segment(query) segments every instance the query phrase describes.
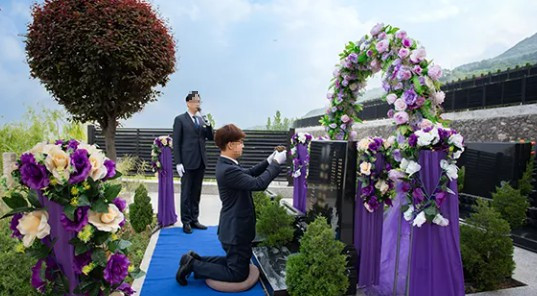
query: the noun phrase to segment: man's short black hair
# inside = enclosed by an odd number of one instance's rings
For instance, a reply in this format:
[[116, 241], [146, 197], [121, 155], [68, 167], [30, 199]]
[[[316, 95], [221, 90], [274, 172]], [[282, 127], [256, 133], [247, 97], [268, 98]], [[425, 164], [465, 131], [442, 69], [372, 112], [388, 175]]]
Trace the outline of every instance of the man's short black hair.
[[198, 95], [198, 91], [192, 91], [186, 96], [186, 100], [187, 102], [191, 100], [197, 95]]

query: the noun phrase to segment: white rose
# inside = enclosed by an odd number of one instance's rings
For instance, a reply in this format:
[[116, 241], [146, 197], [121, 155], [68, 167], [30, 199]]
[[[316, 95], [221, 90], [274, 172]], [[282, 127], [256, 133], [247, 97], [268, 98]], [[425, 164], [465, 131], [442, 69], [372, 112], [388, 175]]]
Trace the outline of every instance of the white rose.
[[463, 149], [463, 139], [462, 135], [458, 134], [452, 134], [448, 140], [448, 143], [456, 146], [457, 148], [462, 149]]
[[436, 144], [439, 140], [438, 130], [437, 129], [433, 129], [429, 132], [424, 132], [421, 130], [416, 131], [415, 133], [418, 137], [417, 144], [419, 146], [427, 146], [431, 144]]
[[43, 210], [38, 210], [25, 214], [19, 221], [17, 227], [19, 231], [23, 236], [23, 243], [25, 247], [30, 247], [33, 243], [36, 237], [39, 239], [43, 239], [45, 237], [50, 234], [50, 226], [48, 223], [48, 213]]
[[455, 164], [450, 164], [447, 160], [443, 159], [440, 163], [441, 167], [446, 173], [449, 179], [452, 180], [457, 179], [458, 177], [458, 172], [457, 174], [458, 168]]
[[404, 157], [401, 161], [400, 167], [402, 170], [406, 170], [407, 166], [408, 168], [409, 161], [405, 158]]
[[413, 175], [415, 173], [420, 171], [421, 167], [418, 163], [413, 161], [409, 161], [407, 166], [405, 170], [409, 177]]
[[112, 296], [124, 296], [125, 294], [123, 292], [119, 291], [114, 291], [114, 292], [109, 295]]
[[296, 154], [297, 148], [295, 147], [294, 146], [291, 150], [291, 154], [293, 155]]
[[395, 94], [391, 93], [392, 94], [388, 94], [386, 98], [388, 104], [395, 104], [393, 103], [397, 100], [397, 96]]
[[453, 158], [455, 159], [459, 159], [461, 155], [464, 151], [464, 147], [463, 149], [459, 150], [454, 153], [453, 154]]
[[166, 146], [167, 144], [167, 138], [165, 137], [161, 137], [160, 142], [161, 140], [162, 145]]
[[41, 142], [37, 144], [28, 151], [26, 151], [26, 153], [30, 153], [35, 155], [44, 154], [48, 154], [50, 149], [57, 145], [49, 144], [45, 143], [47, 142]]
[[432, 96], [434, 105], [435, 104], [438, 105], [444, 104], [443, 103], [445, 99], [445, 93], [442, 91], [437, 91], [439, 92], [434, 92]]
[[306, 135], [304, 133], [300, 133], [298, 137], [298, 140], [299, 142], [304, 144], [306, 141]]
[[407, 105], [403, 99], [398, 99], [394, 102], [394, 106], [396, 111], [403, 111], [407, 109]]
[[294, 172], [292, 176], [295, 178], [297, 178], [301, 176], [301, 172], [302, 171], [298, 170]]
[[404, 213], [404, 218], [406, 221], [410, 221], [412, 219], [413, 215], [414, 208], [413, 205], [409, 205], [409, 207]]
[[369, 138], [364, 138], [358, 142], [357, 146], [359, 151], [366, 151], [369, 147], [370, 142], [371, 144], [371, 139]]
[[95, 181], [99, 180], [105, 177], [107, 173], [107, 169], [104, 164], [105, 160], [106, 160], [105, 155], [101, 152], [99, 151], [95, 153], [90, 154], [89, 161], [91, 165], [90, 177]]
[[416, 217], [413, 221], [413, 226], [421, 227], [426, 221], [425, 211], [421, 211]]
[[376, 188], [383, 194], [385, 194], [389, 189], [389, 185], [383, 180], [378, 180], [375, 185], [375, 189]]
[[449, 220], [445, 218], [439, 213], [434, 217], [434, 218], [432, 222], [440, 226], [448, 226], [449, 224]]
[[371, 163], [367, 162], [362, 162], [360, 165], [360, 173], [364, 175], [370, 175], [371, 165], [372, 167]]
[[108, 232], [112, 232], [112, 233], [116, 232], [120, 228], [119, 224], [124, 220], [124, 214], [113, 204], [108, 204], [108, 213], [98, 213], [91, 210], [89, 212], [88, 219], [91, 224], [95, 226], [98, 230]]
[[69, 170], [71, 166], [70, 163], [70, 157], [66, 152], [62, 150], [60, 146], [55, 145], [49, 149], [48, 154], [45, 160], [45, 165], [48, 171], [50, 171], [57, 180], [59, 184], [64, 184], [69, 178], [69, 174], [70, 174]]
[[77, 148], [77, 150], [79, 149], [83, 149], [87, 151], [89, 155], [95, 154], [100, 152], [100, 150], [94, 145], [90, 145], [86, 143], [80, 143]]

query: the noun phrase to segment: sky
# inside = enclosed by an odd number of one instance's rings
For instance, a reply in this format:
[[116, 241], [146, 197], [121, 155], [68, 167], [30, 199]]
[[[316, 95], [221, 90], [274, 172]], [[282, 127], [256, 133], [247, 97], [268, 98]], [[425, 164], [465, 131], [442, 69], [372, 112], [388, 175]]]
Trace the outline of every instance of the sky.
[[[389, 24], [403, 29], [427, 49], [427, 57], [444, 68], [450, 69], [463, 64], [497, 56], [520, 41], [537, 32], [537, 1], [533, 0], [438, 0], [434, 1], [416, 0], [410, 1], [322, 0], [151, 0], [153, 7], [168, 24], [176, 42], [176, 68], [158, 101], [147, 104], [144, 109], [130, 118], [120, 122], [122, 127], [143, 128], [171, 128], [175, 116], [186, 111], [185, 96], [190, 90], [198, 90], [201, 96], [203, 111], [213, 114], [217, 127], [232, 122], [243, 128], [262, 125], [279, 110], [285, 118], [301, 117], [309, 111], [327, 105], [326, 95], [334, 67], [338, 60], [338, 56], [348, 41], [357, 41], [377, 23]], [[45, 106], [55, 109], [62, 108], [36, 79], [30, 77], [24, 49], [24, 36], [27, 24], [31, 22], [30, 6], [36, 1], [20, 0], [0, 0], [0, 125], [20, 121], [28, 106]], [[380, 86], [380, 77], [369, 80], [368, 89]]]

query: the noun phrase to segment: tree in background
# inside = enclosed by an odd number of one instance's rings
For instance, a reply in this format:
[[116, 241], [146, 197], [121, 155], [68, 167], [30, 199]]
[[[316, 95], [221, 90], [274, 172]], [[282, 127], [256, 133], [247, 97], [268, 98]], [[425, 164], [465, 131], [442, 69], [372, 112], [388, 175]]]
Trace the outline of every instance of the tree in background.
[[281, 112], [277, 109], [275, 116], [274, 115], [272, 122], [270, 117], [267, 118], [266, 130], [289, 130], [292, 126], [294, 119], [284, 118], [282, 120]]
[[105, 137], [107, 157], [116, 160], [115, 133], [119, 119], [125, 119], [144, 108], [145, 104], [156, 100], [160, 92], [154, 88], [158, 85], [165, 86], [175, 66], [175, 43], [166, 26], [147, 2], [140, 0], [97, 0], [91, 1], [69, 0], [47, 0], [41, 5], [35, 4], [32, 10], [33, 22], [29, 24], [26, 45], [27, 60], [30, 67], [32, 77], [40, 79], [46, 88], [60, 104], [64, 106], [74, 119], [82, 122], [93, 121], [98, 123], [102, 129]]
[[[13, 152], [19, 155], [32, 148], [35, 144], [45, 141], [52, 141], [58, 139], [75, 139], [87, 142], [86, 129], [81, 123], [66, 120], [67, 115], [65, 111], [61, 110], [53, 110], [38, 105], [38, 113], [33, 107], [28, 107], [25, 116], [18, 122], [14, 122], [6, 124], [0, 126], [0, 155], [5, 152]], [[3, 165], [1, 156], [0, 158], [0, 169]]]

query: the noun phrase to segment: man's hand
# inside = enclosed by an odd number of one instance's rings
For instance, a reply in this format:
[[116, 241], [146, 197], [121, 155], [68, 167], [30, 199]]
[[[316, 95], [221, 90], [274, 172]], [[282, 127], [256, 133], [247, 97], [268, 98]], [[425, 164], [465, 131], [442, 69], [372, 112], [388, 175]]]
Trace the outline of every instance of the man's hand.
[[277, 151], [274, 151], [267, 159], [267, 161], [269, 164], [272, 163], [273, 160], [275, 155], [276, 155]]
[[278, 152], [274, 155], [274, 161], [278, 162], [280, 165], [284, 163], [286, 163], [285, 162], [287, 158], [287, 152], [285, 149], [284, 151]]
[[185, 172], [184, 168], [182, 164], [177, 164], [176, 167], [176, 169], [179, 175], [179, 177], [182, 177]]

